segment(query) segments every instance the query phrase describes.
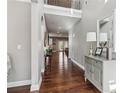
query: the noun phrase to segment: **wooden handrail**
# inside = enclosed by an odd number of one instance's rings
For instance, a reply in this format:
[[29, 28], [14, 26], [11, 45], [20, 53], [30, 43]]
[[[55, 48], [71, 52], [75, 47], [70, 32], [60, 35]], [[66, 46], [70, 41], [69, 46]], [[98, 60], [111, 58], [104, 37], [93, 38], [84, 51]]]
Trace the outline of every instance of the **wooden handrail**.
[[51, 5], [60, 6], [64, 7], [71, 8], [71, 4], [72, 0], [48, 0], [47, 3], [47, 4]]

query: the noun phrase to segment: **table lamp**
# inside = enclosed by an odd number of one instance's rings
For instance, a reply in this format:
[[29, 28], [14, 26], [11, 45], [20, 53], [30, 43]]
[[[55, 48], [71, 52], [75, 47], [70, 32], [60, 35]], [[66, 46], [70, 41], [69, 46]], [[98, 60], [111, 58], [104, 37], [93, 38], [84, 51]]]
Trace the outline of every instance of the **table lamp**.
[[90, 50], [89, 51], [89, 55], [93, 55], [93, 51], [92, 42], [95, 42], [96, 40], [96, 32], [87, 32], [87, 39], [86, 37], [87, 42], [91, 42]]

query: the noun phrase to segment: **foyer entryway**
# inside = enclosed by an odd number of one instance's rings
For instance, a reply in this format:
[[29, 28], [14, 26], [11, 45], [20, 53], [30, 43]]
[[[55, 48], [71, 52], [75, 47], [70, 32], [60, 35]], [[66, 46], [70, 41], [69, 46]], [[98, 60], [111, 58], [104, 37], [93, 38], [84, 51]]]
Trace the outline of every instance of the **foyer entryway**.
[[[32, 92], [33, 93], [100, 93], [91, 83], [87, 81], [86, 83], [84, 80], [84, 71], [81, 70], [83, 69], [81, 69], [70, 60], [67, 59], [66, 55], [63, 55], [63, 52], [55, 52], [54, 54], [53, 52], [52, 58], [51, 69], [50, 71], [50, 67], [49, 65], [45, 72], [43, 78], [42, 84], [40, 88], [40, 91]], [[12, 88], [8, 89], [8, 92], [6, 93], [30, 93], [30, 86], [24, 86], [22, 87]]]

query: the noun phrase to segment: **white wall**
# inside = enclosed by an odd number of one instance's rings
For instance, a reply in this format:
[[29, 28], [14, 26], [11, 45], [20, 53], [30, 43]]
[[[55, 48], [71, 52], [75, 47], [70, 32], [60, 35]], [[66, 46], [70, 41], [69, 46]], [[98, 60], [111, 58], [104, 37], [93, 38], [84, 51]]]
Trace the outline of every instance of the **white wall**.
[[[7, 5], [8, 7], [7, 14], [8, 12], [7, 19], [7, 41], [7, 51], [11, 57], [12, 63], [12, 68], [8, 76], [8, 84], [11, 83], [21, 81], [30, 80], [31, 78], [31, 38], [31, 7], [29, 3], [18, 2], [14, 1], [8, 1]], [[18, 45], [22, 47], [19, 49], [17, 49]]]
[[[76, 61], [81, 65], [84, 66], [84, 57], [87, 53], [88, 55], [89, 43], [86, 42], [86, 34], [88, 31], [92, 31], [96, 32], [97, 30], [97, 21], [98, 19], [102, 19], [106, 17], [111, 16], [114, 11], [115, 5], [115, 0], [108, 0], [108, 2], [107, 3], [103, 2], [106, 0], [87, 0], [87, 4], [84, 2], [82, 6], [83, 6], [82, 10], [83, 14], [82, 15], [82, 19], [74, 26], [73, 27], [70, 31], [69, 34], [69, 57]], [[94, 43], [94, 47], [96, 47], [96, 43]]]

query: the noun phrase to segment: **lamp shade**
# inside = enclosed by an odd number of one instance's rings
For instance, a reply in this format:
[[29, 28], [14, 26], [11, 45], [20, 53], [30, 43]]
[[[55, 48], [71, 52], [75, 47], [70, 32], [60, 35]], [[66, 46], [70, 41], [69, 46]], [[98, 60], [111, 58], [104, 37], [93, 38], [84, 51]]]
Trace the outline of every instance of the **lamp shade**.
[[107, 33], [100, 33], [100, 40], [98, 41], [107, 41]]
[[89, 42], [90, 41], [91, 42], [96, 41], [96, 32], [89, 32], [88, 31], [86, 40]]

